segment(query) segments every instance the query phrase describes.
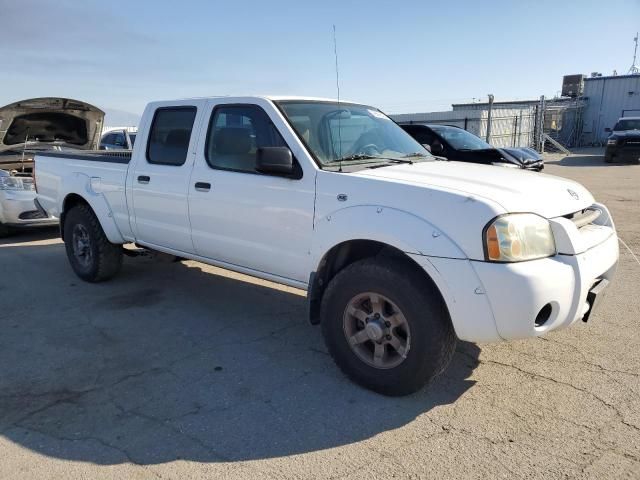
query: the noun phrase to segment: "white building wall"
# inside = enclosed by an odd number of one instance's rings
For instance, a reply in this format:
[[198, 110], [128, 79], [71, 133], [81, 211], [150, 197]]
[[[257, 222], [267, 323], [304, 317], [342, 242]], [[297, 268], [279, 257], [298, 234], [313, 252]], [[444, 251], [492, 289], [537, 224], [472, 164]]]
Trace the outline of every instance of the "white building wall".
[[621, 116], [640, 116], [640, 75], [626, 76], [586, 78], [585, 82], [584, 97], [586, 97], [586, 105], [583, 116], [582, 144], [604, 143], [609, 135], [604, 128], [612, 128]]

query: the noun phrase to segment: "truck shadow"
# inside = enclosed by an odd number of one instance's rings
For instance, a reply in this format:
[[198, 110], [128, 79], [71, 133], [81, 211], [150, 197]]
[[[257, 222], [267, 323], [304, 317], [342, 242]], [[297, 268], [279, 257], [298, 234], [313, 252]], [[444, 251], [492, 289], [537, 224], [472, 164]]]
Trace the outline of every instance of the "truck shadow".
[[[78, 281], [68, 268], [61, 244], [37, 246], [13, 246], [0, 249], [0, 261], [22, 262], [22, 276], [31, 279], [35, 297], [28, 303], [10, 304], [0, 315], [0, 364], [0, 435], [24, 447], [50, 457], [101, 464], [125, 463], [156, 464], [181, 459], [203, 462], [239, 461], [287, 456], [347, 445], [402, 427], [437, 406], [453, 403], [476, 382], [468, 379], [477, 365], [480, 350], [476, 345], [460, 342], [450, 367], [426, 389], [409, 397], [387, 398], [355, 386], [340, 373], [325, 350], [319, 330], [307, 323], [304, 294], [244, 277], [230, 279], [228, 273], [193, 262], [164, 264], [144, 259], [126, 259], [122, 275], [114, 281], [92, 286]], [[0, 278], [0, 292], [11, 293], [12, 280]], [[37, 250], [41, 263], [24, 261]]]
[[3, 245], [19, 243], [25, 243], [35, 241], [53, 239], [60, 237], [59, 228], [56, 226], [48, 226], [46, 227], [41, 227], [17, 229], [13, 230], [6, 237], [0, 237], [0, 245]]

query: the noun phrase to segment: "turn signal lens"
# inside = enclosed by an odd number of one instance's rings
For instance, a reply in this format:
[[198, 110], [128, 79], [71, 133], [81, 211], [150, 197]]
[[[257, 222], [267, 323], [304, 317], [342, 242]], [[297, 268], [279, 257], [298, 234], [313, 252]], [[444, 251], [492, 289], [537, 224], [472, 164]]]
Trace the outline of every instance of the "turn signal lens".
[[510, 214], [499, 217], [486, 227], [484, 240], [486, 260], [498, 262], [517, 262], [552, 256], [556, 254], [555, 240], [548, 220], [536, 214]]

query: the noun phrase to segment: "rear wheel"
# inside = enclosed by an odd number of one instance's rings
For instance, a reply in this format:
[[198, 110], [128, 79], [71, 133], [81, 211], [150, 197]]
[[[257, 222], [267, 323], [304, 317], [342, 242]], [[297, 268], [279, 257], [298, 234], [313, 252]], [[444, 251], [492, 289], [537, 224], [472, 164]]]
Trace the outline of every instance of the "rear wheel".
[[75, 273], [82, 279], [89, 282], [98, 282], [106, 280], [118, 273], [122, 264], [122, 247], [109, 242], [96, 216], [89, 206], [85, 204], [80, 204], [71, 208], [65, 217], [64, 230], [65, 246], [68, 258]]
[[0, 223], [0, 238], [3, 238], [8, 236], [12, 233], [10, 228]]
[[321, 309], [323, 334], [329, 350], [337, 364], [346, 375], [364, 387], [386, 395], [404, 395], [414, 392], [422, 387], [447, 367], [455, 350], [456, 339], [447, 310], [434, 286], [411, 266], [399, 261], [387, 259], [366, 259], [349, 265], [332, 279], [323, 297]]

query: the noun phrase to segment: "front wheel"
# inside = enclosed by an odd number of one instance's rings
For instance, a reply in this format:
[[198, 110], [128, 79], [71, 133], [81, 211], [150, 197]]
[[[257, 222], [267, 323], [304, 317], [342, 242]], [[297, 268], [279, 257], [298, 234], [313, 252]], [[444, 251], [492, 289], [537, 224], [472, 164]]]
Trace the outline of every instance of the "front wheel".
[[410, 394], [421, 388], [446, 368], [455, 350], [456, 338], [447, 310], [437, 290], [426, 278], [405, 262], [389, 259], [366, 259], [351, 264], [335, 276], [328, 286], [322, 301], [321, 312], [322, 331], [328, 348], [336, 363], [344, 373], [358, 384], [382, 394], [395, 396]]
[[96, 216], [89, 206], [84, 204], [80, 204], [71, 208], [64, 218], [64, 236], [67, 255], [74, 272], [82, 279], [89, 282], [99, 282], [109, 279], [118, 273], [121, 267], [123, 254], [121, 245], [111, 244], [107, 238]]

